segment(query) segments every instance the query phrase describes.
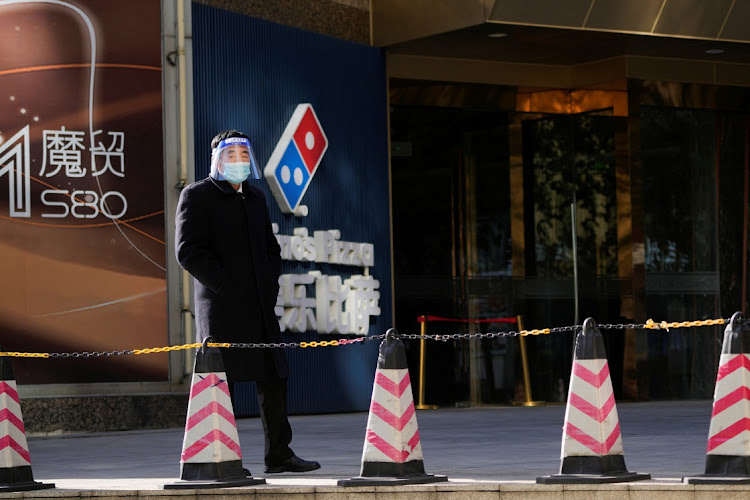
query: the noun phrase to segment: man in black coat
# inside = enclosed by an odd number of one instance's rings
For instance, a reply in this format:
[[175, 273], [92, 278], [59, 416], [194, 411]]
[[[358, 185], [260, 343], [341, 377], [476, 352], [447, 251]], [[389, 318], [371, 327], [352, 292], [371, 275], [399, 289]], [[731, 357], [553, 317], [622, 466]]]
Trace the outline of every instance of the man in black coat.
[[[263, 192], [249, 183], [246, 178], [260, 179], [260, 174], [248, 137], [235, 129], [219, 133], [212, 141], [212, 163], [209, 177], [191, 184], [182, 191], [176, 213], [176, 252], [178, 263], [194, 277], [195, 309], [198, 343], [211, 335], [217, 342], [242, 343], [281, 343], [279, 325], [274, 310], [278, 293], [281, 268], [280, 248], [271, 228], [270, 218]], [[234, 396], [234, 383], [241, 381], [255, 381], [265, 439], [265, 473], [310, 471], [321, 467], [317, 462], [303, 460], [296, 456], [289, 446], [292, 438], [292, 431], [287, 418], [287, 381], [289, 370], [283, 349], [221, 348], [230, 391]]]

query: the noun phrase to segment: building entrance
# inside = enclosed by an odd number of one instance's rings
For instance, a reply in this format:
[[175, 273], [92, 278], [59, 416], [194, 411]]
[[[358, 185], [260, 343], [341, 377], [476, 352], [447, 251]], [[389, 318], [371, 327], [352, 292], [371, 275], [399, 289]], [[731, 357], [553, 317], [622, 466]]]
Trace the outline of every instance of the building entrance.
[[[617, 250], [614, 118], [610, 110], [573, 115], [480, 111], [453, 108], [394, 106], [391, 113], [392, 168], [394, 227], [394, 265], [396, 321], [399, 331], [418, 332], [417, 316], [432, 315], [465, 320], [522, 316], [525, 329], [570, 325], [582, 322], [575, 309], [604, 318], [619, 317]], [[447, 405], [503, 404], [524, 398], [518, 338], [427, 342], [425, 377], [425, 403]], [[572, 356], [573, 334], [526, 339], [534, 399], [564, 401]], [[509, 330], [509, 324], [428, 323], [428, 333], [468, 333]], [[407, 346], [416, 381], [419, 342]], [[613, 377], [621, 373], [621, 362], [612, 365]]]
[[[598, 322], [619, 324], [723, 318], [747, 309], [748, 180], [750, 176], [750, 119], [746, 113], [715, 109], [716, 102], [732, 103], [730, 90], [628, 80], [614, 90], [551, 90], [391, 81], [391, 121], [395, 318], [398, 331], [419, 332], [418, 315], [474, 319], [522, 316], [525, 329], [579, 325], [589, 315]], [[724, 327], [703, 326], [667, 331], [602, 329], [616, 398], [628, 400], [711, 398]], [[518, 339], [427, 342], [425, 404], [503, 404], [524, 399]], [[536, 401], [561, 402], [566, 398], [574, 337], [572, 333], [527, 337], [532, 396]], [[428, 333], [470, 333], [505, 330], [505, 324], [428, 323]], [[410, 367], [418, 378], [419, 343], [409, 347]]]

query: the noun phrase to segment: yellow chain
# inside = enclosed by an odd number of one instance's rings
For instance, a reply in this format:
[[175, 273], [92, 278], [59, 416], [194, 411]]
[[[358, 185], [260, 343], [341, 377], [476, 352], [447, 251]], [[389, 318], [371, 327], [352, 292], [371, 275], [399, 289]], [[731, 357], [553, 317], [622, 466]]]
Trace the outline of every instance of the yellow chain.
[[141, 354], [145, 354], [174, 351], [192, 348], [198, 348], [203, 344], [197, 343], [192, 344], [187, 344], [175, 346], [161, 347], [140, 349], [134, 350], [132, 353], [136, 355]]
[[301, 348], [314, 347], [320, 347], [337, 346], [340, 344], [336, 339], [331, 341], [322, 341], [302, 342], [299, 344]]
[[674, 322], [668, 323], [670, 322], [663, 321], [659, 323], [654, 322], [653, 319], [648, 319], [645, 325], [646, 329], [663, 330], [668, 330], [671, 328], [692, 327], [705, 326], [722, 325], [726, 323], [725, 319], [714, 319], [694, 321]]
[[0, 357], [15, 357], [38, 358], [50, 358], [49, 353], [38, 353], [16, 352], [0, 352]]
[[549, 334], [552, 332], [549, 328], [544, 328], [546, 329], [542, 329], [522, 330], [518, 333], [522, 336], [534, 335]]

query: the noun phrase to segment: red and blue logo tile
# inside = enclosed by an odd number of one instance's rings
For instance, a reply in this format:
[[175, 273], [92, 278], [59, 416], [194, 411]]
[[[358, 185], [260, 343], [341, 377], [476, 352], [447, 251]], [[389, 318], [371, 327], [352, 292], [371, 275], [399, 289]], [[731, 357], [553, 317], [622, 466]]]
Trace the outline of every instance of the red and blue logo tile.
[[264, 169], [264, 176], [283, 213], [296, 213], [302, 199], [315, 173], [328, 146], [328, 140], [311, 105], [307, 103], [298, 105], [268, 161]]

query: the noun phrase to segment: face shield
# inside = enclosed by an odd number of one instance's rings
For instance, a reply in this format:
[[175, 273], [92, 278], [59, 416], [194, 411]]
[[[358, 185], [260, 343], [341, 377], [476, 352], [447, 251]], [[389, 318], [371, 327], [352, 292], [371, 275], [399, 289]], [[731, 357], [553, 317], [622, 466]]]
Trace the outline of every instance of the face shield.
[[260, 179], [260, 172], [249, 140], [241, 137], [230, 137], [220, 142], [217, 147], [212, 150], [211, 176], [219, 180], [226, 180], [233, 184], [239, 184], [249, 177], [253, 179]]

